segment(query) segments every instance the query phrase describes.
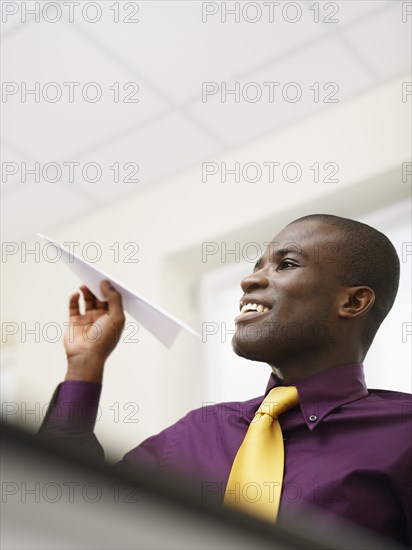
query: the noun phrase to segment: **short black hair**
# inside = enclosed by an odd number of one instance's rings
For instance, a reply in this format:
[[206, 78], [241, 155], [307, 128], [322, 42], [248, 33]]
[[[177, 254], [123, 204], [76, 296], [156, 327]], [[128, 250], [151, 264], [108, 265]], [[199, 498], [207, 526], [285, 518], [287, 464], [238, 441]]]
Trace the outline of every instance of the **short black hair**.
[[379, 327], [392, 307], [398, 291], [400, 272], [400, 265], [399, 258], [394, 246], [387, 236], [369, 225], [350, 219], [328, 214], [313, 214], [296, 219], [288, 225], [310, 220], [323, 222], [339, 229], [343, 236], [342, 240], [339, 244], [339, 263], [337, 267], [337, 275], [341, 283], [347, 286], [369, 286], [375, 293], [375, 302], [370, 311], [371, 323], [367, 325], [364, 341], [367, 350], [372, 342]]

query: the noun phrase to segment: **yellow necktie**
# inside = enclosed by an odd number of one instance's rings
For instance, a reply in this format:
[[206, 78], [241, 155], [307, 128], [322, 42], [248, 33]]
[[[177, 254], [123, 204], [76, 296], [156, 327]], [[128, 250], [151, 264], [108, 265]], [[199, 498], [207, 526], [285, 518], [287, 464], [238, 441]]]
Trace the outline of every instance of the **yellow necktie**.
[[283, 437], [280, 425], [277, 419], [280, 414], [297, 405], [299, 401], [297, 390], [295, 386], [280, 386], [272, 389], [261, 404], [250, 425], [233, 463], [226, 489], [224, 503], [232, 506], [239, 507], [244, 511], [272, 522], [276, 521], [280, 500], [284, 470], [284, 454]]

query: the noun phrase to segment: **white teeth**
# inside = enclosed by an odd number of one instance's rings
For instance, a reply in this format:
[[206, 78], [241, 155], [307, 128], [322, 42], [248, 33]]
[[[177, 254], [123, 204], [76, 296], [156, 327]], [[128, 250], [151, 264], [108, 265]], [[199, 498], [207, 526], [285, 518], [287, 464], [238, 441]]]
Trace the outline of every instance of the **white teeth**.
[[265, 313], [271, 309], [260, 304], [255, 304], [249, 303], [244, 305], [243, 305], [241, 309], [241, 313], [244, 313], [248, 311], [256, 311], [260, 313]]

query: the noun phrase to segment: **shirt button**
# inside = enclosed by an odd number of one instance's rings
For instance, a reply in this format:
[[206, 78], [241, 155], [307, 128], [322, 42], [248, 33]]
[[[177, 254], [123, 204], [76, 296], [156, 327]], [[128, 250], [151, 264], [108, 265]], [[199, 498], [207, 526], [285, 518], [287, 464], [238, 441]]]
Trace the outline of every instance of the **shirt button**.
[[309, 421], [312, 422], [316, 422], [318, 417], [316, 415], [312, 415], [310, 416], [309, 417]]

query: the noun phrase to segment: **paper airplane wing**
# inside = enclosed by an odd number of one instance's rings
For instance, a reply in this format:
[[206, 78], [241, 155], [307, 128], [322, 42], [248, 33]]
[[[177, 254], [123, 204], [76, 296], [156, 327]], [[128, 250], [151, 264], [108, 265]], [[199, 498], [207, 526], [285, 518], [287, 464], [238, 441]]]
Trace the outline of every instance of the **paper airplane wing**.
[[99, 300], [106, 301], [100, 290], [100, 284], [103, 279], [109, 280], [113, 287], [121, 294], [124, 310], [128, 312], [135, 320], [143, 326], [165, 345], [169, 348], [182, 328], [199, 337], [201, 336], [189, 326], [172, 315], [154, 305], [146, 299], [127, 288], [114, 279], [109, 275], [98, 269], [94, 265], [75, 255], [67, 249], [43, 234], [38, 233], [38, 236], [46, 240], [57, 248], [64, 262], [81, 280]]

